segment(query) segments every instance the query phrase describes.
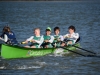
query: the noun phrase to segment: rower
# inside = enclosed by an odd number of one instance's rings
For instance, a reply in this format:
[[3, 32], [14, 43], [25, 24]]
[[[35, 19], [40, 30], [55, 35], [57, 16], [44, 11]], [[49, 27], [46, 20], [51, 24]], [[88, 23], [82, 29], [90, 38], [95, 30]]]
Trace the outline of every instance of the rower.
[[24, 46], [27, 48], [40, 48], [40, 46], [43, 42], [44, 38], [43, 40], [43, 36], [40, 36], [40, 29], [39, 28], [35, 28], [34, 31], [35, 36], [32, 36], [25, 41], [21, 43], [23, 44], [26, 43], [30, 42], [32, 43], [28, 46]]
[[66, 46], [75, 44], [78, 38], [79, 38], [79, 34], [74, 32], [76, 31], [74, 30], [76, 30], [74, 26], [69, 26], [68, 31], [69, 29], [69, 33], [65, 35], [64, 36], [64, 42], [62, 42], [61, 46], [65, 46], [66, 44]]
[[60, 28], [59, 27], [55, 27], [54, 30], [55, 35], [54, 36], [53, 46], [55, 47], [59, 47], [61, 45], [61, 41], [63, 41], [63, 36], [58, 34], [60, 33]]
[[18, 43], [15, 36], [14, 32], [12, 32], [9, 26], [5, 26], [3, 29], [3, 32], [1, 36], [0, 35], [0, 40], [4, 41], [6, 44], [14, 45], [18, 45]]
[[49, 27], [47, 27], [46, 31], [45, 29], [46, 33], [43, 37], [44, 39], [44, 40], [43, 44], [41, 46], [44, 48], [52, 48], [53, 46], [52, 45], [54, 38], [54, 37], [50, 35], [51, 33], [51, 28]]

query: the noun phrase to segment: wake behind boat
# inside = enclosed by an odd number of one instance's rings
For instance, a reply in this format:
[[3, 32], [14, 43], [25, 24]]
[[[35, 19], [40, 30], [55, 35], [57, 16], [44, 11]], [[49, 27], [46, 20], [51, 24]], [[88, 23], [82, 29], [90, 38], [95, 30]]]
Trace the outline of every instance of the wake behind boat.
[[[2, 44], [1, 47], [1, 57], [5, 59], [18, 58], [26, 58], [33, 57], [42, 56], [55, 53], [55, 50], [56, 52], [57, 48], [27, 48], [18, 46], [14, 46], [5, 44]], [[67, 46], [66, 48], [70, 50], [76, 50], [77, 48], [73, 46]], [[81, 45], [78, 43], [77, 43], [74, 45], [78, 47]], [[68, 52], [68, 50], [63, 50], [63, 52]]]

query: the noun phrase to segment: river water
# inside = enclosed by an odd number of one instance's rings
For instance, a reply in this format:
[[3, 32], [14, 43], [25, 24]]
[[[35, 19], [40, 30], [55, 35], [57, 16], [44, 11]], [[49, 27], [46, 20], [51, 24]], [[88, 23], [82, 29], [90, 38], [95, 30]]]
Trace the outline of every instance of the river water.
[[[76, 32], [78, 32], [80, 34], [81, 38], [80, 45], [81, 43], [81, 47], [94, 52], [98, 55], [100, 55], [100, 2], [94, 1], [96, 2], [90, 2], [92, 1], [87, 2], [79, 1], [81, 2], [75, 1], [76, 2], [71, 1], [61, 2], [62, 1], [58, 2], [54, 1], [56, 2], [0, 2], [0, 35], [2, 31], [2, 30], [5, 25], [9, 25], [14, 33], [16, 34], [17, 39], [19, 42], [23, 41], [29, 37], [33, 35], [33, 29], [37, 27], [39, 27], [41, 30], [41, 34], [45, 34], [45, 31], [46, 27], [50, 26], [52, 29], [52, 36], [54, 33], [53, 34], [53, 29], [55, 26], [59, 26], [61, 30], [60, 34], [64, 35], [65, 34], [69, 31], [68, 30], [67, 28], [71, 25], [74, 25], [76, 28]], [[93, 74], [99, 75], [100, 73], [100, 58], [92, 57], [85, 57], [72, 53], [69, 55], [64, 55], [66, 56], [60, 55], [61, 56], [49, 55], [41, 57], [35, 57], [24, 59], [4, 59], [0, 58], [0, 74], [3, 75], [7, 74], [12, 75], [10, 74], [17, 75], [30, 75], [28, 74], [35, 75], [68, 75], [66, 74], [75, 75], [79, 74], [88, 75], [95, 75]], [[86, 54], [87, 54], [87, 52], [80, 50], [81, 53]]]

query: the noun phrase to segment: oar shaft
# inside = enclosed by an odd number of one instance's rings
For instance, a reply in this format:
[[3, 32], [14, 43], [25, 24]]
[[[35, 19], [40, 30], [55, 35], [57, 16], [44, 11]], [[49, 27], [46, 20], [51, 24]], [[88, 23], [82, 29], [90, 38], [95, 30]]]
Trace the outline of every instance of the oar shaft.
[[87, 56], [80, 53], [73, 51], [63, 47], [60, 48], [62, 48], [74, 53], [78, 54], [85, 57]]
[[94, 55], [84, 55], [80, 53], [70, 50], [64, 47], [60, 47], [58, 48], [62, 48], [69, 51], [77, 54], [85, 57], [95, 57], [100, 58], [100, 56]]
[[73, 51], [63, 47], [60, 47], [69, 51], [77, 54], [85, 57], [95, 57], [100, 58], [100, 56], [94, 55], [84, 55], [80, 53]]
[[82, 48], [72, 45], [75, 47], [85, 51], [89, 52], [93, 54], [97, 54], [93, 52]]

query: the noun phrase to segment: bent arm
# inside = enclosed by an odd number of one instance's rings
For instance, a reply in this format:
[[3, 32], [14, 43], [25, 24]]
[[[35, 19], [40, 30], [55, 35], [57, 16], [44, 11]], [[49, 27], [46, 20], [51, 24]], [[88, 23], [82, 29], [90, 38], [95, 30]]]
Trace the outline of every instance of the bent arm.
[[54, 37], [52, 35], [51, 38], [49, 41], [51, 44], [54, 40]]
[[77, 32], [74, 36], [73, 34], [73, 37], [69, 39], [72, 39], [74, 42], [74, 44], [79, 37], [79, 34]]
[[67, 33], [66, 35], [63, 36], [64, 39], [69, 37]]
[[6, 34], [4, 34], [4, 38], [1, 38], [0, 36], [0, 40], [5, 41], [3, 42], [7, 42], [8, 38]]
[[60, 36], [60, 40], [63, 41], [64, 39], [64, 38], [61, 34]]
[[29, 43], [27, 42], [30, 41], [35, 37], [33, 36], [29, 37], [31, 38], [26, 39], [25, 43]]
[[79, 34], [77, 32], [74, 36], [73, 34], [73, 38], [75, 38], [77, 40], [79, 38]]
[[41, 40], [35, 40], [35, 42], [40, 44], [43, 43], [44, 39], [42, 35], [40, 39]]

